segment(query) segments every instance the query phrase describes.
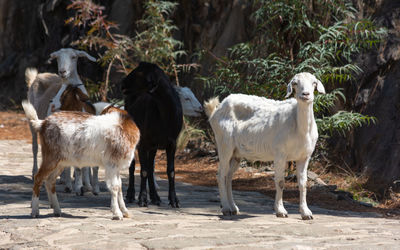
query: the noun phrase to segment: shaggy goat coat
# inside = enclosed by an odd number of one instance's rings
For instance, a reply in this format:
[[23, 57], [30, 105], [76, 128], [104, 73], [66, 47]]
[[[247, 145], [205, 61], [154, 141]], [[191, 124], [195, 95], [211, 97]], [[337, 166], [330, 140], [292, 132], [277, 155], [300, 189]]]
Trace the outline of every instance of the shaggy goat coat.
[[61, 216], [61, 211], [58, 204], [55, 192], [55, 180], [65, 167], [73, 165], [78, 167], [91, 166], [101, 166], [105, 168], [107, 186], [112, 194], [111, 208], [115, 219], [122, 219], [122, 216], [128, 217], [128, 213], [124, 203], [122, 195], [121, 180], [119, 175], [119, 171], [128, 167], [134, 156], [134, 151], [139, 140], [139, 131], [135, 124], [130, 117], [125, 111], [113, 112], [105, 114], [100, 116], [96, 116], [81, 112], [73, 112], [63, 111], [55, 113], [49, 116], [44, 120], [39, 120], [33, 106], [25, 100], [22, 104], [26, 114], [32, 126], [40, 135], [42, 151], [42, 163], [34, 179], [32, 206], [32, 216], [36, 218], [39, 214], [38, 200], [41, 183], [46, 180], [46, 188], [56, 216]]

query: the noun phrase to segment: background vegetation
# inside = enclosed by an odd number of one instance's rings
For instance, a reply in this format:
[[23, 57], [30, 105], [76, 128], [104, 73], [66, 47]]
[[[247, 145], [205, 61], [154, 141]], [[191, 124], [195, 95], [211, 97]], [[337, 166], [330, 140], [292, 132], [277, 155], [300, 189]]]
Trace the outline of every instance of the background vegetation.
[[310, 72], [323, 82], [328, 91], [328, 95], [318, 95], [315, 101], [315, 111], [318, 117], [317, 122], [320, 134], [326, 137], [336, 131], [342, 134], [356, 127], [376, 121], [374, 118], [349, 111], [341, 111], [333, 115], [329, 111], [339, 101], [345, 102], [345, 97], [340, 86], [354, 80], [358, 74], [362, 72], [361, 68], [354, 64], [352, 59], [358, 52], [377, 46], [386, 33], [384, 29], [376, 27], [370, 19], [356, 20], [355, 15], [356, 10], [350, 2], [335, 0], [321, 0], [309, 1], [289, 0], [273, 1], [259, 0], [254, 3], [256, 10], [253, 14], [255, 25], [252, 39], [248, 42], [238, 44], [229, 49], [229, 53], [226, 57], [218, 58], [214, 72], [211, 76], [199, 77], [216, 95], [225, 95], [238, 92], [263, 96], [275, 99], [282, 99], [286, 92], [286, 85], [295, 74], [302, 72]]
[[[286, 85], [295, 74], [306, 71], [313, 74], [322, 81], [327, 90], [327, 95], [317, 95], [314, 107], [320, 138], [315, 158], [322, 157], [326, 159], [328, 155], [327, 139], [334, 134], [344, 136], [355, 128], [377, 122], [376, 118], [358, 113], [351, 110], [340, 110], [336, 107], [345, 107], [346, 100], [342, 87], [355, 80], [362, 70], [354, 61], [355, 56], [364, 51], [377, 47], [386, 34], [386, 30], [375, 25], [371, 18], [356, 18], [357, 11], [349, 1], [333, 0], [253, 0], [250, 33], [250, 39], [246, 42], [237, 44], [230, 48], [225, 56], [216, 56], [210, 51], [200, 48], [196, 54], [190, 55], [185, 51], [183, 42], [176, 39], [173, 32], [178, 29], [170, 18], [177, 6], [177, 2], [148, 0], [144, 2], [144, 14], [142, 19], [136, 22], [138, 32], [132, 37], [118, 34], [118, 25], [107, 20], [103, 7], [90, 1], [74, 0], [67, 8], [75, 10], [75, 15], [65, 22], [83, 31], [74, 44], [86, 50], [95, 50], [100, 56], [101, 65], [107, 69], [104, 81], [94, 92], [100, 94], [99, 98], [106, 101], [109, 87], [109, 76], [112, 69], [128, 74], [141, 60], [156, 63], [170, 76], [172, 81], [179, 85], [182, 72], [190, 73], [192, 68], [198, 68], [198, 63], [178, 64], [179, 59], [196, 56], [200, 63], [207, 55], [214, 59], [214, 66], [209, 69], [210, 75], [193, 75], [199, 84], [203, 84], [208, 93], [223, 97], [231, 93], [242, 93], [262, 96], [275, 99], [283, 99], [286, 92]], [[204, 132], [190, 124], [190, 120], [186, 119], [187, 126], [180, 139], [181, 144], [186, 144], [191, 137], [204, 137]], [[352, 171], [353, 180], [358, 179]]]

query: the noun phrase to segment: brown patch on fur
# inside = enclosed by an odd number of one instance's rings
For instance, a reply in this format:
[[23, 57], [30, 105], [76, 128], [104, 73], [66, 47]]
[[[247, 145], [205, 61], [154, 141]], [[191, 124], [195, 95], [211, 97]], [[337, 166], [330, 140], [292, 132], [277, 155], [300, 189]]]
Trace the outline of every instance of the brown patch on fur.
[[87, 95], [83, 93], [81, 89], [77, 87], [69, 84], [62, 94], [60, 98], [60, 101], [61, 105], [60, 110], [69, 111], [83, 111], [83, 110], [91, 114], [95, 114], [96, 112], [94, 106], [90, 103], [90, 99]]
[[[61, 111], [52, 114], [51, 117], [59, 119], [68, 121], [75, 120], [82, 121], [94, 116], [92, 114], [80, 112], [78, 111]], [[50, 119], [45, 119], [48, 120]]]
[[139, 130], [137, 126], [134, 122], [129, 114], [125, 111], [124, 112], [126, 113], [121, 114], [121, 118], [122, 120], [121, 124], [124, 131], [128, 132], [127, 135], [129, 136], [127, 136], [131, 146], [136, 146], [138, 143], [140, 138], [140, 134]]
[[[39, 196], [40, 188], [44, 181], [46, 181], [51, 174], [55, 171], [57, 171], [58, 165], [60, 161], [59, 156], [59, 154], [54, 152], [59, 152], [59, 148], [57, 146], [53, 147], [49, 145], [45, 139], [45, 137], [40, 132], [41, 144], [42, 158], [42, 162], [38, 171], [34, 178], [34, 182], [33, 191], [34, 195], [38, 197]], [[52, 187], [52, 191], [54, 194], [55, 190], [55, 184], [53, 189]], [[45, 126], [49, 125], [45, 123], [42, 127], [42, 130]]]
[[[93, 116], [93, 115], [86, 113], [74, 111], [60, 111], [62, 112], [57, 112], [46, 118], [43, 123], [39, 132], [42, 155], [42, 162], [38, 171], [34, 178], [33, 192], [35, 196], [39, 196], [40, 188], [44, 181], [47, 181], [50, 176], [56, 174], [61, 171], [61, 166], [58, 165], [60, 161], [64, 160], [62, 154], [59, 138], [61, 138], [61, 129], [59, 126], [59, 122], [64, 123], [71, 123], [71, 121], [77, 124], [81, 123], [85, 120]], [[51, 187], [51, 192], [55, 193], [55, 185]]]
[[112, 151], [111, 157], [117, 159], [121, 157], [126, 158], [132, 148], [133, 148], [138, 144], [140, 137], [140, 133], [138, 128], [127, 111], [111, 106], [109, 106], [102, 111], [101, 114], [105, 114], [115, 112], [119, 112], [121, 121], [121, 126], [119, 132], [120, 139], [129, 143], [129, 148], [123, 151], [123, 155], [120, 155], [121, 151], [121, 147], [120, 143], [116, 142], [116, 140], [110, 140], [110, 144]]
[[108, 114], [113, 112], [117, 112], [123, 114], [128, 114], [128, 112], [125, 112], [127, 111], [113, 106], [111, 105], [107, 107], [101, 111], [100, 115]]

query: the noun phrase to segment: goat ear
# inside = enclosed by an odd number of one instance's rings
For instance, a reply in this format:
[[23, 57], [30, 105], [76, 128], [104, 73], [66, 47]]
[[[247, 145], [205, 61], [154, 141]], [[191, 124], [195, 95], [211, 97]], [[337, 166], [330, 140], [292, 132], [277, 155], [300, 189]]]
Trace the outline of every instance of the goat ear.
[[316, 82], [317, 86], [317, 91], [320, 93], [325, 94], [325, 92], [326, 94], [325, 89], [321, 81], [317, 80]]
[[294, 81], [294, 79], [293, 79], [288, 83], [287, 88], [287, 93], [285, 97], [286, 98], [287, 98], [292, 94], [293, 90], [292, 84]]
[[80, 57], [85, 57], [91, 61], [96, 62], [96, 59], [88, 54], [87, 52], [83, 51], [79, 51], [81, 50], [77, 51], [77, 55]]
[[58, 54], [58, 52], [54, 52], [50, 54], [50, 57], [47, 61], [48, 64], [51, 64], [51, 61], [56, 58], [57, 58]]

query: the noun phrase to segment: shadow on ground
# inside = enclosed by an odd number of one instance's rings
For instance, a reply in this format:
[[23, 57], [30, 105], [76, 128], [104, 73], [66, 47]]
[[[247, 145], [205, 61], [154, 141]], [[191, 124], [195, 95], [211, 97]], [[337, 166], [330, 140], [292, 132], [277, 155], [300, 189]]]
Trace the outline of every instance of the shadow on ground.
[[[210, 187], [194, 186], [189, 184], [177, 182], [176, 187], [177, 194], [181, 203], [181, 208], [176, 210], [193, 215], [204, 216], [216, 216], [224, 220], [241, 220], [267, 214], [274, 214], [273, 207], [273, 200], [263, 194], [256, 192], [234, 191], [234, 198], [242, 214], [235, 216], [222, 216], [219, 210], [220, 206], [217, 187]], [[0, 175], [0, 204], [21, 203], [25, 203], [30, 206], [32, 191], [32, 180], [25, 176], [14, 176]], [[100, 185], [102, 192], [96, 196], [88, 192], [83, 196], [78, 196], [74, 193], [64, 193], [64, 185], [58, 184], [56, 188], [61, 208], [92, 208], [109, 210], [110, 202], [110, 195], [106, 188], [106, 184], [102, 181]], [[161, 214], [174, 209], [168, 206], [168, 180], [158, 180], [160, 188], [159, 192], [162, 202], [161, 206], [150, 205], [143, 213], [152, 214]], [[314, 217], [320, 214], [338, 216], [367, 218], [368, 217], [379, 217], [379, 215], [372, 213], [364, 213], [330, 210], [312, 206], [309, 208], [313, 211]], [[298, 204], [285, 203], [285, 206], [289, 213], [289, 216], [296, 216], [300, 217], [298, 213]], [[40, 195], [41, 207], [45, 208], [47, 205], [47, 196], [44, 187], [42, 186]], [[126, 195], [127, 181], [127, 176], [123, 176], [123, 191]], [[129, 209], [139, 208], [135, 199], [134, 203], [126, 204]], [[136, 175], [135, 185], [137, 198], [140, 180]], [[81, 218], [70, 214], [63, 214], [62, 217], [75, 218]], [[17, 219], [26, 219], [30, 215], [22, 215], [20, 216], [13, 216]], [[51, 213], [40, 217], [52, 217]], [[0, 219], [9, 217], [2, 215]]]

